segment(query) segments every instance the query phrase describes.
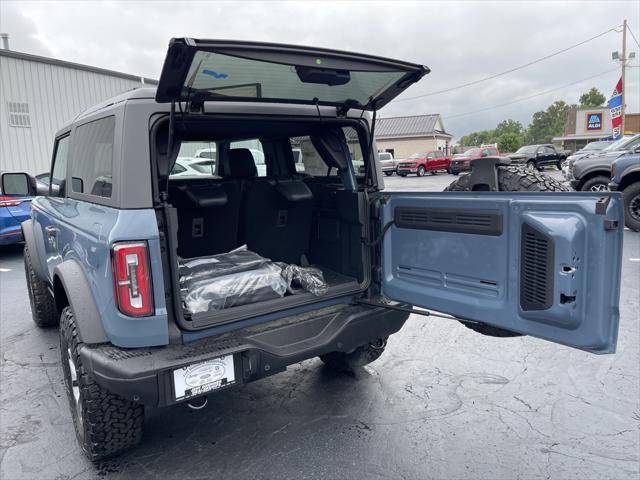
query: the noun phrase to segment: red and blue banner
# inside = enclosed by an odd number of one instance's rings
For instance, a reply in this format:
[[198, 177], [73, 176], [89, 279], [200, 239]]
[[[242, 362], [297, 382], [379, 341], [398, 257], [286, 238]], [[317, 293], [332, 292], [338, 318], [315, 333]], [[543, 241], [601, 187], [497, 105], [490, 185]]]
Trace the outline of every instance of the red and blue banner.
[[612, 136], [615, 141], [623, 136], [622, 128], [622, 88], [623, 90], [622, 78], [620, 78], [616, 86], [608, 103], [608, 107], [610, 110], [612, 125]]

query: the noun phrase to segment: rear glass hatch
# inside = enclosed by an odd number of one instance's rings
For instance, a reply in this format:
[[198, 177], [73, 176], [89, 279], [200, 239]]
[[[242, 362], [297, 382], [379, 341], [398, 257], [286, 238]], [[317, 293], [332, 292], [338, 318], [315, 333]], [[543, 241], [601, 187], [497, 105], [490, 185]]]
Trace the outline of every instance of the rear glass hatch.
[[201, 40], [180, 38], [171, 40], [156, 93], [156, 101], [163, 103], [174, 101], [244, 101], [330, 105], [347, 109], [352, 108], [374, 111], [380, 109], [430, 71], [426, 66], [369, 55], [351, 53], [334, 50], [287, 45], [221, 40]]

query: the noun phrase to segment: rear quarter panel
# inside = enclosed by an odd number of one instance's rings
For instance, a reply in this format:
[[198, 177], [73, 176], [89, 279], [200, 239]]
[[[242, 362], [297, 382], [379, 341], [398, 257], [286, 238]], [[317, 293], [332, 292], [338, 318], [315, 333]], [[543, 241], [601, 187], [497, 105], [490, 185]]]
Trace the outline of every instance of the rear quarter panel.
[[[58, 214], [57, 218], [59, 225], [58, 251], [62, 262], [75, 260], [82, 266], [99, 310], [105, 332], [113, 344], [122, 347], [134, 347], [164, 345], [168, 343], [168, 320], [165, 302], [160, 246], [156, 217], [153, 209], [122, 210], [78, 200], [67, 198], [59, 204], [54, 204]], [[111, 246], [117, 241], [140, 241], [145, 240], [148, 244], [154, 294], [155, 314], [149, 317], [135, 318], [125, 316], [117, 308], [114, 292], [111, 258]]]

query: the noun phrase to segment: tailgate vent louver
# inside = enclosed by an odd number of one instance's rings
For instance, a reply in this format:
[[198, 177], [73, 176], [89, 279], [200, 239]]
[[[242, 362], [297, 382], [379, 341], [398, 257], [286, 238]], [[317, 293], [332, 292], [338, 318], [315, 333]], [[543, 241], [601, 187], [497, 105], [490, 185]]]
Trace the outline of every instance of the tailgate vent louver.
[[554, 248], [553, 239], [524, 223], [521, 232], [520, 286], [520, 303], [522, 310], [544, 310], [550, 308], [553, 303], [554, 281], [553, 271], [554, 259]]
[[500, 236], [502, 233], [503, 214], [498, 210], [476, 209], [436, 209], [409, 207], [397, 207], [394, 211], [394, 224], [399, 228], [440, 231], [460, 233]]

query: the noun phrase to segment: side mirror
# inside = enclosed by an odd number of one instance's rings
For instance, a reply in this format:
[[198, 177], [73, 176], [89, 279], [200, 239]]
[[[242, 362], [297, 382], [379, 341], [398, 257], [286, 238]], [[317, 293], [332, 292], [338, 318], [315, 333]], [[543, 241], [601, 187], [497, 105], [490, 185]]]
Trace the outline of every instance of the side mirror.
[[32, 177], [26, 173], [20, 172], [16, 173], [3, 173], [0, 178], [0, 189], [4, 195], [21, 196], [32, 196], [37, 194], [36, 181], [34, 177]]

